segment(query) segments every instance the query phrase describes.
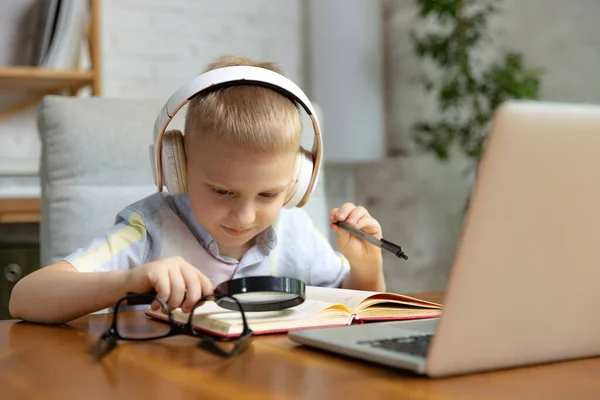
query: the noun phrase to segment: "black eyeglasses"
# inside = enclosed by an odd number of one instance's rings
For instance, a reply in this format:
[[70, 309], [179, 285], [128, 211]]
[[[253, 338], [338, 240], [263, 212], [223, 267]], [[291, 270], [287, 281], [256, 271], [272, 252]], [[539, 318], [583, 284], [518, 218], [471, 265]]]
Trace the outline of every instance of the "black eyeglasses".
[[[131, 293], [118, 300], [114, 308], [111, 327], [102, 334], [91, 351], [98, 361], [115, 348], [119, 340], [132, 341], [147, 341], [160, 339], [177, 335], [189, 335], [199, 338], [198, 346], [214, 354], [225, 357], [233, 357], [244, 351], [250, 343], [253, 332], [248, 326], [242, 306], [236, 298], [226, 295], [207, 295], [198, 300], [193, 306], [193, 310], [205, 301], [218, 300], [225, 298], [232, 304], [237, 304], [243, 323], [243, 330], [238, 336], [228, 337], [214, 336], [198, 330], [192, 325], [193, 311], [190, 314], [186, 324], [177, 322], [165, 302], [153, 294], [143, 293]], [[154, 300], [158, 301], [168, 316], [168, 323], [153, 321], [147, 324], [130, 324], [119, 312], [124, 305], [139, 304], [151, 304]]]

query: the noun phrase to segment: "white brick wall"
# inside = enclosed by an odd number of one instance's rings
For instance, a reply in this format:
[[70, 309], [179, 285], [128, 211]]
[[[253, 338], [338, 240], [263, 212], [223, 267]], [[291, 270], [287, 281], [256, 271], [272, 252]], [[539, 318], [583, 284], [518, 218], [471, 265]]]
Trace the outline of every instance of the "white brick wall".
[[113, 97], [154, 97], [167, 98], [182, 84], [201, 71], [213, 58], [223, 54], [242, 54], [260, 59], [266, 59], [278, 61], [288, 76], [301, 85], [303, 76], [301, 0], [247, 0], [243, 1], [227, 0], [171, 0], [167, 3], [162, 0], [103, 0], [102, 11], [104, 95]]

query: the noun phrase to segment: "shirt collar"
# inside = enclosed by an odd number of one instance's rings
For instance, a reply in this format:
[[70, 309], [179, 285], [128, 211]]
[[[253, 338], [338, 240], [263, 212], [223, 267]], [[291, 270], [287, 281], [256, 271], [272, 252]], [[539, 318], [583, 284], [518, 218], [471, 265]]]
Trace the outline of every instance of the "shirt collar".
[[[225, 256], [220, 256], [218, 250], [218, 244], [212, 236], [196, 219], [193, 214], [190, 203], [188, 193], [177, 195], [172, 196], [177, 210], [181, 218], [186, 224], [196, 238], [212, 255], [225, 261], [231, 262], [232, 258]], [[270, 226], [257, 235], [255, 244], [266, 256], [277, 246], [277, 236], [274, 228]]]

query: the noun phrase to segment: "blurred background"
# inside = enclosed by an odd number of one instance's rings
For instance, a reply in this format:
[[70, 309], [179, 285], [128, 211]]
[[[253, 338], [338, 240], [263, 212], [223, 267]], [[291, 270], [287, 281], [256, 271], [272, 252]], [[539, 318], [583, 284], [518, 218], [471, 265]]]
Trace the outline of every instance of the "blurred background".
[[[69, 96], [165, 100], [216, 57], [229, 53], [278, 62], [287, 76], [296, 82], [319, 108], [323, 127], [325, 162], [318, 200], [317, 225], [328, 234], [322, 219], [328, 209], [347, 201], [363, 205], [381, 222], [385, 238], [402, 245], [410, 259], [406, 261], [383, 255], [389, 291], [414, 292], [444, 289], [447, 280], [477, 164], [493, 110], [506, 98], [538, 98], [546, 100], [593, 103], [600, 102], [600, 81], [595, 76], [600, 67], [600, 26], [596, 23], [600, 2], [592, 0], [337, 0], [0, 0], [0, 179], [0, 266], [4, 270], [2, 299], [17, 278], [37, 266], [41, 144], [36, 117], [41, 96], [51, 93]], [[29, 259], [18, 258], [18, 250], [28, 250]]]

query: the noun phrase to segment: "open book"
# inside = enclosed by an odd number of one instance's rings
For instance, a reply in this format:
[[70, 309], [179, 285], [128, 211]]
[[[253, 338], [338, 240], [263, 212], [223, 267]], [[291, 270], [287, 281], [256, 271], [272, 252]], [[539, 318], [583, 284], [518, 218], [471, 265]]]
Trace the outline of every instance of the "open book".
[[[292, 308], [275, 311], [247, 312], [246, 317], [250, 328], [256, 334], [283, 333], [292, 330], [320, 327], [338, 326], [369, 321], [402, 320], [440, 317], [442, 305], [399, 294], [307, 286], [305, 302]], [[240, 312], [223, 309], [213, 302], [208, 302], [195, 309], [192, 323], [195, 328], [219, 336], [235, 336], [241, 332], [243, 325]], [[187, 323], [190, 315], [178, 309], [172, 311], [176, 322]], [[147, 310], [146, 315], [164, 321], [168, 321], [168, 316], [160, 310], [155, 311]]]

